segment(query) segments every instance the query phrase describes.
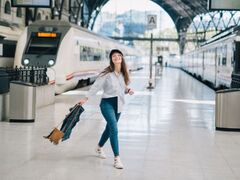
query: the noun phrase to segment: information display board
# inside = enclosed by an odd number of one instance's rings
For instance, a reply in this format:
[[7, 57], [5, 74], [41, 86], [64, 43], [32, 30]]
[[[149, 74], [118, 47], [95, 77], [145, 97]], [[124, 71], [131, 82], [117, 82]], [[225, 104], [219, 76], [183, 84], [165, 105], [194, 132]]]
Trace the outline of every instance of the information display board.
[[11, 0], [11, 3], [12, 7], [41, 7], [50, 8], [51, 6], [51, 2], [53, 1], [49, 0]]
[[230, 10], [228, 11], [235, 10], [240, 10], [240, 0], [208, 0], [208, 4], [209, 10]]

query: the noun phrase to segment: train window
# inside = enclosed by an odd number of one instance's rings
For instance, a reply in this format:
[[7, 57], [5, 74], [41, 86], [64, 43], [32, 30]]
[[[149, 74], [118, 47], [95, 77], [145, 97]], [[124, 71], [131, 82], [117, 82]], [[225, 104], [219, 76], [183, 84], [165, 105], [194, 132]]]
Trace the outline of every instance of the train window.
[[90, 47], [80, 46], [80, 60], [83, 61], [98, 61], [102, 60], [102, 50]]
[[101, 56], [99, 55], [94, 55], [93, 58], [94, 61], [98, 61], [101, 60]]
[[16, 16], [17, 17], [21, 18], [22, 16], [22, 10], [19, 6], [17, 9]]
[[36, 33], [32, 33], [32, 35], [31, 36], [25, 52], [27, 54], [42, 54], [40, 55], [46, 54], [53, 55], [57, 54], [57, 52], [59, 44], [60, 38], [60, 34], [57, 34], [56, 37], [38, 37]]
[[5, 57], [14, 57], [15, 53], [16, 45], [16, 41], [4, 40], [0, 40], [1, 47], [1, 51], [0, 56]]
[[37, 20], [41, 20], [41, 13], [38, 13], [36, 18]]
[[223, 57], [222, 60], [222, 65], [226, 66], [227, 62], [226, 64], [226, 57]]
[[4, 9], [4, 13], [7, 14], [9, 14], [10, 16], [11, 12], [11, 6], [9, 1], [6, 1]]

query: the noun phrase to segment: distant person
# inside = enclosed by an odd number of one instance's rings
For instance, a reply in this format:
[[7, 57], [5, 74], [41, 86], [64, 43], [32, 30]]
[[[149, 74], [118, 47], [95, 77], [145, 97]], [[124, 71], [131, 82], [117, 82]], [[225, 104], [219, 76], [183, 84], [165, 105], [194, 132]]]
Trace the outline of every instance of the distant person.
[[163, 64], [162, 65], [163, 62], [163, 57], [162, 56], [158, 56], [158, 61], [157, 61], [161, 67]]
[[101, 72], [95, 82], [91, 87], [86, 97], [80, 100], [79, 104], [83, 105], [90, 97], [96, 94], [99, 90], [103, 90], [103, 93], [100, 105], [101, 112], [107, 123], [104, 131], [98, 143], [96, 150], [98, 157], [105, 159], [106, 156], [103, 150], [104, 145], [109, 137], [114, 157], [114, 167], [118, 169], [123, 169], [123, 165], [120, 159], [119, 153], [118, 132], [118, 128], [117, 123], [119, 119], [124, 103], [124, 97], [126, 93], [130, 95], [135, 94], [133, 90], [127, 87], [129, 83], [129, 76], [126, 64], [123, 55], [121, 51], [117, 49], [112, 49], [109, 56], [110, 60], [110, 65]]

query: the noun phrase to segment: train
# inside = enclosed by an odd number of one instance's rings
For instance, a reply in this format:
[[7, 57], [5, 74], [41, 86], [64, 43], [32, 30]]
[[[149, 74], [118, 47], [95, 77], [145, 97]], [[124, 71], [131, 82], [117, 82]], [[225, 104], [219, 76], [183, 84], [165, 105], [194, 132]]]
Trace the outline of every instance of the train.
[[15, 25], [12, 25], [4, 21], [0, 21], [0, 67], [13, 67], [14, 62], [14, 58], [16, 47], [17, 41], [22, 31], [22, 29]]
[[18, 40], [16, 50], [14, 62], [14, 66], [30, 66], [47, 67], [47, 72], [50, 84], [55, 84], [55, 93], [59, 94], [76, 87], [78, 83], [83, 81], [90, 84], [104, 68], [108, 66], [109, 62], [108, 57], [111, 49], [120, 49], [123, 53], [130, 70], [136, 70], [141, 68], [140, 62], [141, 52], [135, 48], [124, 45], [112, 39], [100, 35], [66, 21], [48, 20], [37, 21], [25, 28]]
[[240, 27], [232, 27], [214, 36], [205, 42], [197, 49], [188, 53], [183, 54], [181, 57], [181, 68], [195, 77], [211, 86], [212, 88], [217, 90], [221, 89], [232, 88], [240, 88]]

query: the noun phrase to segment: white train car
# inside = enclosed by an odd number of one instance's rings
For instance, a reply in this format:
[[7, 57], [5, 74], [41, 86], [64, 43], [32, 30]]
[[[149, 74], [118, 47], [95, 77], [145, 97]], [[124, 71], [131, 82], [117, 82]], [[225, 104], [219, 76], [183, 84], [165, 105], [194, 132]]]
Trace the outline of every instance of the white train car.
[[169, 56], [164, 58], [165, 59], [167, 59], [163, 61], [163, 65], [170, 67], [176, 68], [180, 68], [181, 67], [181, 63], [180, 56], [179, 56], [175, 54], [169, 54]]
[[185, 54], [181, 57], [182, 69], [188, 72], [199, 79], [206, 82], [216, 89], [231, 88], [240, 88], [240, 33], [238, 29], [234, 28], [222, 33], [214, 37], [205, 43], [198, 49], [189, 53]]
[[48, 75], [50, 79], [49, 82], [56, 85], [55, 91], [58, 94], [75, 87], [80, 80], [84, 80], [89, 82], [97, 76], [109, 63], [108, 55], [111, 49], [115, 48], [119, 49], [124, 53], [126, 61], [130, 66], [129, 69], [138, 68], [137, 64], [132, 62], [134, 56], [138, 56], [141, 54], [136, 49], [125, 46], [112, 39], [104, 37], [80, 27], [64, 21], [37, 21], [26, 28], [22, 34], [18, 41], [15, 58], [14, 65], [21, 66], [44, 66], [48, 67]]
[[6, 22], [4, 22], [0, 21], [0, 67], [13, 67], [14, 62], [14, 58], [16, 46], [17, 41], [22, 31], [21, 29], [15, 26], [11, 25]]

